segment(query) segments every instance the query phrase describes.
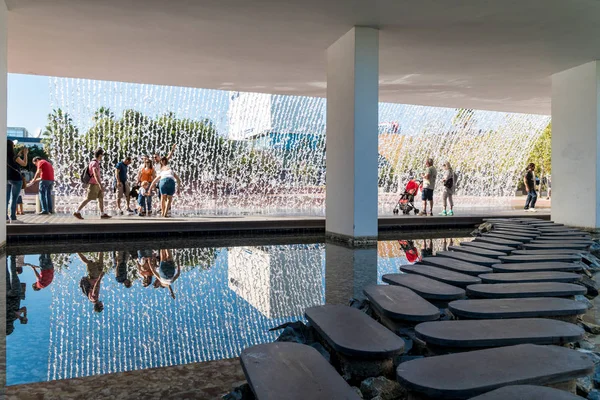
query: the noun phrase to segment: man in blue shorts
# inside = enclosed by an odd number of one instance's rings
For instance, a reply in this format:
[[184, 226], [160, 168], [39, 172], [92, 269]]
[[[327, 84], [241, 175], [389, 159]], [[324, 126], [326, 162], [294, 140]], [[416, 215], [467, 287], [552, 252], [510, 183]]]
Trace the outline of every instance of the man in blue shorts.
[[[422, 193], [423, 207], [419, 215], [424, 216], [428, 215], [433, 216], [433, 194], [437, 177], [437, 171], [433, 165], [433, 158], [428, 158], [425, 163], [425, 170], [422, 176], [423, 181], [422, 188]], [[429, 215], [427, 209], [427, 204], [429, 202], [430, 206]]]

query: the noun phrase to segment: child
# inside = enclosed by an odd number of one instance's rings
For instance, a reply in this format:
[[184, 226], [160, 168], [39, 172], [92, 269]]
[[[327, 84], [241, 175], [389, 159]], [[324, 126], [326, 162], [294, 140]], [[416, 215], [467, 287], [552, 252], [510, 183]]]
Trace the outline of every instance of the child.
[[138, 215], [143, 216], [147, 214], [150, 215], [152, 212], [152, 207], [151, 203], [152, 197], [150, 187], [150, 183], [147, 181], [143, 181], [140, 188], [138, 192]]
[[25, 193], [24, 189], [27, 185], [27, 181], [24, 175], [22, 173], [21, 178], [22, 176], [22, 188], [19, 195], [17, 202], [17, 215], [24, 215], [23, 206], [23, 200]]

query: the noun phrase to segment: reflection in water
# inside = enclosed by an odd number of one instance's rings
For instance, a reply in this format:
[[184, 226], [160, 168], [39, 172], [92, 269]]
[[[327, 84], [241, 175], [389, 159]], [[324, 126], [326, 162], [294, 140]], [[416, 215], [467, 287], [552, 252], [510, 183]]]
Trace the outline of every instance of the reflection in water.
[[[377, 248], [351, 249], [335, 244], [295, 244], [289, 245], [166, 249], [151, 243], [144, 249], [120, 249], [113, 251], [10, 256], [7, 260], [7, 382], [13, 384], [76, 377], [236, 357], [245, 347], [274, 340], [278, 333], [268, 330], [289, 321], [302, 320], [305, 308], [325, 303], [347, 304], [351, 298], [362, 298], [365, 285], [380, 282], [383, 274], [399, 271], [400, 265], [414, 262], [427, 254], [446, 248], [450, 243], [439, 239], [382, 241]], [[28, 313], [31, 318], [29, 325], [15, 329], [15, 322], [27, 323]], [[25, 300], [25, 285], [34, 287]]]

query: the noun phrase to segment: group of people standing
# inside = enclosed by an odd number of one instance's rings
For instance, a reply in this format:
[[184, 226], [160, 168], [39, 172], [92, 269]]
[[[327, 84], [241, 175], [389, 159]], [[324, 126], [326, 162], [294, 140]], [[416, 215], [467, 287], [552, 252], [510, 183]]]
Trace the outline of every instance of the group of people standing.
[[[422, 216], [433, 216], [433, 195], [437, 179], [437, 170], [434, 166], [434, 161], [432, 158], [428, 158], [425, 162], [425, 171], [421, 174], [422, 182], [422, 188], [421, 193], [423, 204], [423, 208], [418, 214]], [[444, 186], [442, 196], [444, 209], [439, 215], [446, 216], [454, 216], [453, 208], [454, 204], [453, 199], [455, 184], [455, 174], [449, 162], [443, 163], [444, 173], [442, 182]], [[429, 212], [428, 214], [427, 207], [429, 203]]]
[[[131, 209], [131, 198], [137, 196], [137, 205], [136, 210], [139, 216], [152, 215], [152, 198], [156, 190], [160, 204], [160, 215], [165, 218], [170, 216], [170, 211], [175, 193], [180, 191], [181, 182], [179, 177], [169, 164], [175, 149], [174, 144], [169, 154], [162, 157], [155, 153], [152, 161], [147, 155], [143, 157], [142, 164], [137, 172], [135, 185], [131, 185], [129, 178], [129, 169], [132, 162], [132, 158], [128, 156], [114, 166], [114, 187], [117, 197], [116, 202], [117, 212], [120, 216], [126, 213], [133, 214], [135, 211]], [[104, 211], [104, 195], [106, 191], [101, 177], [101, 162], [105, 154], [104, 150], [100, 148], [94, 154], [94, 158], [87, 167], [88, 178], [86, 183], [88, 184], [86, 198], [78, 207], [73, 215], [79, 219], [83, 219], [81, 212], [86, 205], [91, 201], [97, 200], [99, 205], [101, 219], [108, 219], [112, 217]], [[122, 205], [124, 199], [126, 210], [124, 211]]]

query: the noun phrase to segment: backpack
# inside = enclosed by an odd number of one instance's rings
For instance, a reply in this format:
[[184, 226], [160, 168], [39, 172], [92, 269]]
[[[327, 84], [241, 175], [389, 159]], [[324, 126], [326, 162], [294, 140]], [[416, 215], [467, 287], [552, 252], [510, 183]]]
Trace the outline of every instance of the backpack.
[[86, 165], [80, 175], [81, 182], [85, 185], [88, 185], [91, 179], [91, 176], [89, 172], [89, 165]]

